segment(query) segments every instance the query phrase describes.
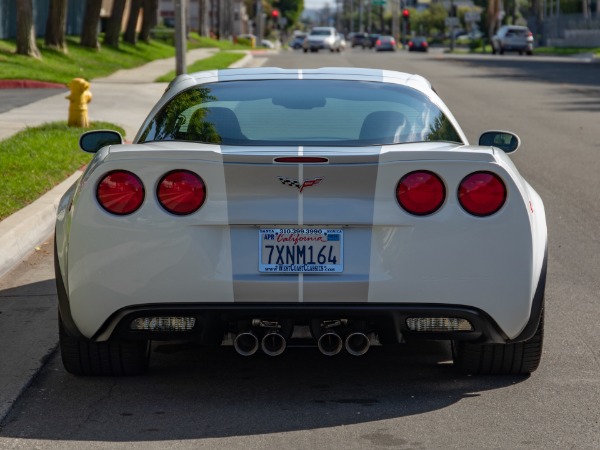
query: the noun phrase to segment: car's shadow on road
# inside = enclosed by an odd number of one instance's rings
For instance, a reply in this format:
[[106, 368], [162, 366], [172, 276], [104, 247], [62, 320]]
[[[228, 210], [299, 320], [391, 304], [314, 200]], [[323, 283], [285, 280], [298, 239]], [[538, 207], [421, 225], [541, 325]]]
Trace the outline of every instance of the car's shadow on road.
[[246, 358], [239, 356], [229, 347], [209, 349], [187, 344], [155, 345], [149, 373], [140, 377], [110, 378], [79, 378], [67, 374], [61, 366], [58, 355], [52, 359], [4, 422], [0, 436], [34, 439], [119, 442], [232, 437], [324, 428], [383, 420], [419, 414], [442, 409], [487, 390], [498, 389], [525, 381], [527, 377], [469, 377], [458, 374], [449, 361], [451, 356], [448, 343], [432, 342], [392, 349], [373, 348], [364, 357], [352, 357], [348, 353], [326, 358], [315, 348], [291, 348], [279, 357], [272, 358], [261, 354]]

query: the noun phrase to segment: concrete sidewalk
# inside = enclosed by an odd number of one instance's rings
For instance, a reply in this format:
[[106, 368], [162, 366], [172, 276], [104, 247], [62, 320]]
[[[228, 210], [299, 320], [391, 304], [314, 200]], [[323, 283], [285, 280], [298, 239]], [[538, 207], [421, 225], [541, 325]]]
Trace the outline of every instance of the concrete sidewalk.
[[[134, 69], [118, 71], [108, 77], [91, 80], [91, 89], [93, 99], [89, 106], [89, 116], [91, 121], [108, 121], [122, 126], [125, 130], [127, 139], [132, 140], [148, 114], [165, 90], [167, 83], [156, 83], [152, 81], [175, 68], [175, 58], [169, 58], [155, 61]], [[64, 192], [79, 177], [75, 173], [73, 176], [22, 210], [0, 222], [0, 276], [6, 273], [18, 262], [48, 237], [53, 228], [57, 205]], [[40, 125], [47, 122], [67, 120], [69, 102], [64, 97], [69, 93], [65, 88], [64, 92], [0, 114], [0, 140], [5, 139], [26, 128]], [[217, 52], [217, 49], [195, 49], [187, 53], [187, 64], [206, 58]], [[245, 57], [231, 67], [242, 67], [251, 63], [252, 55], [248, 52]]]

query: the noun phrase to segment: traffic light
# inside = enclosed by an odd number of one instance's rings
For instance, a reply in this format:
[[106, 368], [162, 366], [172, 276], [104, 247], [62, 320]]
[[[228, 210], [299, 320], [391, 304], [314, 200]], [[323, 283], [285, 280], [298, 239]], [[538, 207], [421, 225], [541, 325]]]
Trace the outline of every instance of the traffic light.
[[277, 9], [273, 9], [271, 13], [273, 19], [276, 20], [279, 18], [279, 14], [280, 14], [278, 10]]
[[403, 9], [402, 14], [404, 20], [408, 21], [410, 17], [410, 13], [409, 9], [405, 9], [407, 8]]

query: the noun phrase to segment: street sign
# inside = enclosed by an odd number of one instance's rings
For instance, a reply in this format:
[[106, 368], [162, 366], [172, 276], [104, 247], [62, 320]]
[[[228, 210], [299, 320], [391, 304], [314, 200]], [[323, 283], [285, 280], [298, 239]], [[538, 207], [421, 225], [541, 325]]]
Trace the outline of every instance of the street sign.
[[448, 27], [455, 27], [459, 25], [459, 18], [457, 17], [447, 17], [445, 20], [445, 26]]
[[480, 22], [481, 20], [481, 13], [477, 11], [466, 11], [464, 17], [466, 22]]
[[373, 0], [371, 1], [372, 5], [378, 6], [382, 6], [386, 5], [387, 0]]

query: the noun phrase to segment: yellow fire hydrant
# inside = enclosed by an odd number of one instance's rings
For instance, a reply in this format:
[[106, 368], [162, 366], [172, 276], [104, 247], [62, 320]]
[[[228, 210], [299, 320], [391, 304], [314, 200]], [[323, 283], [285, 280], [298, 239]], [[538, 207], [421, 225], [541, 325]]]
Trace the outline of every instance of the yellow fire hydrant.
[[92, 93], [89, 91], [90, 83], [82, 78], [74, 78], [67, 85], [71, 92], [66, 98], [70, 101], [68, 120], [68, 126], [85, 128], [89, 127], [88, 108], [87, 104], [92, 101]]

